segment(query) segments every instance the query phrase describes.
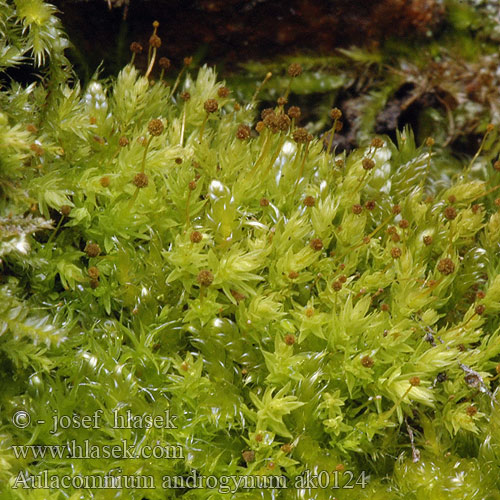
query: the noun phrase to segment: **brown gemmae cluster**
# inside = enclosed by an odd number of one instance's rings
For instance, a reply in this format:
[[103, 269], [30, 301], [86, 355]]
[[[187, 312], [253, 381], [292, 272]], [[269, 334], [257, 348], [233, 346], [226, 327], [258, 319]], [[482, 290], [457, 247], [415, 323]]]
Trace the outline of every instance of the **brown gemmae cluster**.
[[152, 136], [157, 136], [161, 135], [164, 129], [164, 126], [162, 120], [158, 119], [153, 119], [149, 122], [148, 127], [148, 131], [151, 135]]
[[288, 115], [281, 112], [277, 112], [271, 108], [267, 108], [262, 111], [261, 116], [261, 121], [258, 123], [256, 128], [258, 132], [261, 132], [264, 128], [268, 128], [272, 133], [285, 132], [290, 128], [291, 121]]

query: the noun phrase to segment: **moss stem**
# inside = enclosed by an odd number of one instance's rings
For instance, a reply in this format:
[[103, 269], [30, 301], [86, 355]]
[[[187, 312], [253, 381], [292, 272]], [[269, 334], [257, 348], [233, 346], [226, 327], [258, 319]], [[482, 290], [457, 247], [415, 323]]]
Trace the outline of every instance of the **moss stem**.
[[268, 72], [265, 77], [256, 90], [251, 100], [250, 104], [250, 108], [254, 107], [255, 104], [259, 93], [260, 93], [264, 86], [267, 82], [272, 76], [272, 72]]
[[145, 147], [142, 161], [141, 172], [144, 173], [145, 169], [146, 158], [150, 143], [151, 143], [152, 137], [151, 135], [148, 139]]
[[308, 142], [305, 147], [303, 157], [299, 171], [292, 194], [291, 199], [293, 199], [295, 195], [298, 186], [302, 177], [304, 170], [309, 147], [309, 142]]
[[191, 189], [188, 190], [188, 195], [186, 203], [186, 230], [189, 226], [190, 220], [190, 203], [191, 193]]
[[207, 112], [206, 115], [203, 121], [200, 129], [199, 138], [199, 142], [201, 143], [203, 136], [204, 131], [206, 123], [207, 123], [209, 115]]
[[60, 218], [56, 227], [53, 232], [50, 236], [47, 242], [47, 245], [51, 243], [55, 237], [62, 224], [63, 220], [66, 217], [63, 215], [61, 215], [61, 218]]
[[183, 147], [184, 135], [185, 131], [186, 117], [186, 103], [184, 103], [182, 118], [181, 126], [180, 139], [180, 146]]
[[464, 179], [468, 179], [467, 178], [473, 165], [481, 153], [485, 145], [486, 140], [490, 133], [493, 131], [494, 127], [489, 125], [488, 126], [482, 140], [480, 145], [476, 153], [469, 164], [465, 170], [463, 174]]
[[170, 97], [172, 97], [177, 89], [180, 83], [181, 78], [186, 68], [186, 66], [183, 66], [183, 67], [179, 73], [172, 89], [170, 95]]
[[284, 142], [286, 138], [286, 134], [283, 134], [276, 149], [266, 170], [265, 176], [268, 176], [267, 175], [272, 168], [282, 149]]
[[332, 127], [330, 130], [331, 136], [330, 134], [330, 138], [327, 149], [327, 155], [329, 155], [331, 151], [333, 144], [334, 137], [337, 125], [337, 119], [335, 119]]
[[152, 56], [150, 60], [148, 68], [145, 75], [146, 78], [149, 78], [149, 76], [153, 68], [156, 57], [157, 51], [156, 47], [154, 47], [153, 50]]

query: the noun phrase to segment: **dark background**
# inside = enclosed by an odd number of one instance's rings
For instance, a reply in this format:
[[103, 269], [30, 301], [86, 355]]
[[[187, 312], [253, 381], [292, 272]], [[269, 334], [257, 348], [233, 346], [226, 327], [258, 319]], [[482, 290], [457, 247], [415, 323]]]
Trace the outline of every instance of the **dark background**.
[[[138, 40], [146, 49], [154, 20], [161, 22], [157, 33], [163, 41], [158, 55], [170, 58], [174, 67], [181, 67], [184, 56], [195, 56], [195, 62], [217, 64], [219, 71], [232, 71], [242, 61], [272, 59], [279, 55], [313, 53], [318, 56], [332, 54], [337, 47], [378, 45], [389, 37], [419, 38], [429, 36], [443, 18], [444, 9], [438, 0], [293, 0], [286, 2], [275, 0], [175, 0], [153, 1], [130, 0], [130, 4], [120, 4], [121, 0], [116, 0], [111, 6], [104, 0], [81, 1], [59, 0], [54, 3], [61, 12], [63, 24], [74, 47], [71, 57], [83, 79], [88, 79], [102, 61], [104, 74], [116, 74], [130, 59], [129, 44]], [[137, 59], [138, 66], [145, 65], [147, 51]]]

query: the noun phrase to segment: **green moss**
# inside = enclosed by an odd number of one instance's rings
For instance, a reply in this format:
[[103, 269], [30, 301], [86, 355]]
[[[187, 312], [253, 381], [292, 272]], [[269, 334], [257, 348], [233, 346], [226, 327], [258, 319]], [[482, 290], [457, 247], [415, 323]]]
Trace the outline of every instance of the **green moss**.
[[[499, 439], [496, 394], [500, 344], [499, 334], [500, 286], [498, 252], [500, 229], [497, 195], [500, 174], [492, 164], [492, 130], [474, 160], [452, 164], [436, 145], [418, 145], [410, 130], [347, 154], [327, 154], [321, 139], [293, 129], [280, 130], [279, 107], [250, 138], [237, 138], [238, 126], [256, 124], [255, 102], [236, 105], [234, 97], [218, 97], [222, 83], [210, 67], [188, 75], [175, 95], [163, 81], [151, 82], [128, 64], [113, 81], [93, 81], [85, 90], [64, 76], [60, 34], [44, 52], [52, 64], [45, 81], [26, 87], [15, 84], [3, 89], [0, 138], [3, 197], [1, 203], [0, 367], [2, 415], [0, 485], [3, 498], [90, 498], [91, 492], [78, 488], [43, 490], [23, 486], [22, 474], [62, 476], [145, 475], [153, 477], [156, 488], [128, 487], [126, 498], [219, 498], [224, 494], [213, 488], [166, 489], [166, 477], [186, 475], [265, 477], [283, 475], [289, 487], [236, 491], [227, 498], [424, 498], [498, 498]], [[23, 445], [72, 446], [73, 441], [83, 446], [85, 441], [102, 451], [126, 443], [140, 458], [96, 456], [74, 460], [62, 447], [62, 457], [15, 456]], [[170, 417], [161, 428], [152, 427], [145, 416], [137, 428], [118, 428], [113, 420], [127, 411], [134, 415]], [[46, 4], [30, 4], [29, 31], [47, 11], [45, 25], [56, 22]], [[309, 470], [331, 487], [311, 489], [300, 481]], [[22, 11], [3, 6], [4, 23], [16, 27]], [[53, 416], [72, 416], [69, 427], [53, 432]], [[163, 446], [161, 459], [143, 456], [153, 446]], [[93, 498], [113, 498], [115, 491], [94, 489]], [[204, 105], [209, 98], [218, 100], [217, 112], [208, 113]], [[22, 410], [30, 414], [31, 424], [13, 418]], [[190, 91], [190, 100], [179, 99], [181, 91]], [[376, 166], [362, 168], [367, 156]], [[289, 100], [293, 105], [296, 79]]]

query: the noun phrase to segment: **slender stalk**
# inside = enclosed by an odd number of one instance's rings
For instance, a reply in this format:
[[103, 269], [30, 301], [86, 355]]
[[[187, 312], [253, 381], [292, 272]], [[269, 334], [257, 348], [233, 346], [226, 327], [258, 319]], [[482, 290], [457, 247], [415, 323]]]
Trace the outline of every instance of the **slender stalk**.
[[270, 145], [270, 140], [271, 133], [266, 131], [266, 139], [265, 137], [263, 148], [259, 157], [254, 165], [250, 171], [250, 173], [254, 173], [257, 169], [258, 165], [262, 162], [263, 159], [268, 153]]
[[329, 142], [327, 149], [327, 155], [329, 155], [331, 151], [333, 144], [334, 137], [337, 125], [337, 119], [335, 119], [333, 125], [331, 129], [331, 134]]
[[[156, 57], [157, 51], [156, 47], [153, 48], [153, 53], [149, 63], [149, 65], [145, 75], [146, 78], [149, 78], [149, 76], [153, 68]], [[151, 50], [151, 47], [150, 48]]]
[[61, 218], [60, 218], [58, 223], [52, 234], [50, 236], [47, 242], [47, 245], [52, 242], [52, 241], [55, 237], [56, 234], [60, 228], [65, 217], [64, 215], [61, 215]]
[[451, 332], [459, 330], [462, 328], [465, 328], [478, 314], [475, 312], [474, 312], [467, 321], [462, 324], [450, 329], [445, 333], [449, 334]]
[[139, 190], [140, 190], [137, 186], [136, 189], [132, 197], [129, 202], [128, 206], [127, 207], [127, 211], [130, 211], [134, 203], [138, 196]]
[[467, 178], [470, 171], [473, 165], [481, 153], [484, 147], [486, 140], [490, 133], [494, 130], [494, 126], [490, 124], [487, 128], [480, 145], [478, 149], [478, 150], [465, 170], [463, 175], [465, 180]]
[[191, 193], [191, 189], [188, 190], [188, 195], [186, 205], [186, 230], [189, 226], [190, 218], [190, 203]]
[[403, 395], [397, 402], [387, 413], [379, 415], [381, 416], [379, 417], [384, 417], [384, 420], [388, 420], [399, 406], [404, 399], [409, 393], [414, 386], [410, 384], [410, 385]]
[[292, 78], [290, 78], [289, 82], [284, 95], [282, 96], [286, 99], [287, 99], [290, 93], [292, 81]]
[[144, 173], [145, 169], [146, 156], [152, 139], [152, 136], [150, 136], [149, 139], [148, 139], [145, 147], [142, 161], [141, 172]]
[[308, 152], [309, 145], [309, 141], [305, 147], [305, 149], [298, 176], [297, 177], [294, 188], [291, 198], [293, 199], [295, 195], [298, 186], [300, 182], [301, 177], [302, 177]]
[[172, 97], [177, 89], [180, 83], [181, 78], [186, 68], [186, 66], [183, 66], [183, 67], [179, 73], [173, 87], [172, 88], [170, 95], [170, 97]]
[[362, 177], [361, 178], [358, 184], [355, 189], [355, 191], [359, 191], [358, 190], [361, 186], [365, 180], [369, 172], [369, 170], [365, 170]]
[[419, 187], [421, 191], [422, 196], [423, 192], [422, 188], [424, 187], [425, 183], [426, 182], [430, 171], [432, 154], [432, 149], [434, 144], [434, 140], [430, 137], [426, 139], [426, 143], [429, 148], [427, 162], [426, 169], [424, 174], [419, 184]]
[[152, 47], [153, 46], [149, 45], [148, 54], [148, 64], [149, 62], [151, 57]]
[[255, 105], [258, 94], [260, 93], [264, 86], [271, 77], [272, 77], [272, 73], [270, 72], [268, 72], [265, 77], [264, 79], [256, 90], [256, 92], [254, 94], [250, 103], [250, 107], [252, 107]]
[[283, 134], [278, 145], [278, 146], [273, 154], [272, 158], [266, 170], [266, 177], [269, 172], [276, 161], [282, 149], [283, 145], [284, 142], [286, 138], [286, 134]]
[[185, 130], [186, 118], [186, 103], [184, 103], [182, 119], [181, 125], [180, 142], [180, 146], [183, 147], [183, 143]]
[[387, 223], [394, 217], [394, 214], [391, 214], [390, 216], [385, 219], [382, 223], [369, 234], [368, 237], [371, 238], [377, 234], [380, 230], [384, 228]]
[[496, 185], [488, 190], [484, 193], [475, 197], [468, 201], [471, 202], [488, 195], [497, 190], [500, 188], [500, 185]]
[[200, 129], [199, 138], [199, 142], [201, 143], [205, 127], [206, 124], [208, 120], [209, 115], [207, 112], [206, 115]]

